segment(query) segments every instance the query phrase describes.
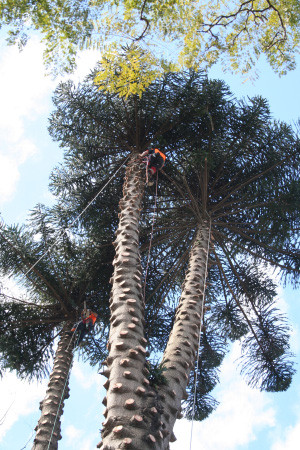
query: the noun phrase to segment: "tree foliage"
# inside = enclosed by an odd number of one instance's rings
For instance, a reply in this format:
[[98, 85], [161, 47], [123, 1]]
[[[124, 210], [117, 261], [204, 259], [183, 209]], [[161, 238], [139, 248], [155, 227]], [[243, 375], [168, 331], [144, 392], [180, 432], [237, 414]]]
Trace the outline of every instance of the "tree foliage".
[[[122, 161], [129, 151], [143, 151], [151, 141], [167, 154], [167, 163], [159, 182], [157, 201], [158, 209], [145, 290], [146, 294], [146, 333], [152, 358], [156, 360], [159, 352], [163, 351], [173, 325], [177, 304], [195, 231], [205, 212], [211, 217], [213, 242], [205, 301], [211, 308], [205, 315], [196, 394], [196, 416], [202, 418], [217, 405], [209, 393], [218, 380], [218, 369], [231, 341], [240, 340], [243, 344], [242, 370], [251, 385], [270, 391], [287, 389], [294, 371], [288, 346], [289, 329], [285, 317], [278, 314], [274, 305], [276, 290], [274, 284], [266, 274], [269, 264], [280, 270], [284, 280], [287, 276], [296, 283], [299, 277], [298, 218], [299, 205], [295, 196], [299, 186], [297, 177], [298, 169], [299, 141], [290, 126], [272, 120], [267, 103], [263, 98], [256, 97], [247, 101], [237, 101], [222, 81], [209, 81], [200, 74], [186, 73], [181, 75], [170, 74], [161, 81], [155, 81], [141, 98], [136, 96], [125, 99], [114, 94], [97, 92], [91, 78], [76, 90], [71, 84], [62, 84], [55, 94], [56, 110], [51, 119], [50, 132], [66, 149], [66, 166], [53, 173], [52, 181], [55, 192], [63, 192], [66, 198], [72, 199], [75, 210], [84, 198], [90, 198], [89, 190], [100, 183], [94, 178], [98, 168]], [[154, 193], [150, 188], [144, 200], [141, 228], [141, 245], [143, 266], [147, 265], [149, 241], [151, 231]], [[191, 415], [194, 394], [192, 373], [185, 408], [187, 416]], [[97, 199], [95, 210], [91, 210], [85, 219], [92, 226], [97, 222]]]
[[[182, 126], [170, 131], [166, 140], [168, 148], [173, 148], [178, 141], [178, 150], [171, 153], [172, 163], [165, 175], [182, 196], [182, 202], [173, 200], [173, 207], [158, 219], [159, 225], [163, 224], [165, 237], [171, 245], [173, 227], [182, 230], [187, 237], [196, 227], [205, 213], [211, 219], [213, 241], [210, 268], [208, 278], [211, 285], [207, 293], [212, 310], [205, 314], [207, 325], [211, 323], [226, 340], [244, 337], [242, 373], [246, 374], [251, 384], [270, 391], [285, 389], [290, 382], [293, 373], [286, 339], [289, 333], [285, 318], [273, 307], [277, 289], [267, 275], [267, 263], [280, 270], [285, 281], [288, 276], [296, 285], [299, 280], [299, 203], [295, 195], [299, 185], [298, 175], [299, 163], [299, 139], [287, 125], [272, 120], [266, 101], [261, 98], [238, 102], [229, 97], [229, 93], [223, 83], [214, 81], [203, 81], [201, 90], [195, 89], [190, 103], [191, 109], [189, 120]], [[170, 185], [166, 183], [163, 189], [170, 189]], [[176, 236], [173, 245], [177, 245]]]
[[65, 215], [59, 206], [51, 209], [38, 205], [32, 213], [28, 226], [17, 226], [3, 227], [0, 234], [0, 262], [1, 274], [12, 277], [25, 288], [25, 299], [16, 299], [3, 295], [0, 305], [2, 321], [2, 331], [0, 340], [1, 362], [1, 369], [16, 370], [21, 377], [40, 377], [48, 374], [48, 367], [53, 351], [54, 340], [60, 333], [64, 322], [74, 323], [79, 320], [85, 301], [92, 310], [98, 312], [102, 327], [96, 326], [96, 334], [101, 335], [102, 339], [96, 341], [90, 338], [86, 357], [93, 356], [91, 362], [97, 365], [106, 353], [107, 326], [109, 319], [108, 303], [109, 291], [109, 280], [111, 273], [112, 247], [101, 245], [101, 232], [98, 242], [94, 236], [89, 239], [79, 231], [67, 229], [67, 223]]
[[[103, 76], [109, 72], [109, 78], [113, 85], [126, 83], [136, 78], [136, 52], [151, 61], [151, 67], [146, 68], [151, 80], [154, 72], [158, 75], [166, 71], [186, 68], [201, 69], [209, 67], [219, 60], [234, 71], [248, 72], [255, 64], [261, 54], [265, 54], [268, 61], [274, 70], [281, 74], [295, 68], [295, 57], [299, 50], [299, 24], [300, 12], [298, 0], [279, 0], [275, 2], [268, 0], [235, 0], [225, 4], [215, 1], [205, 3], [187, 0], [182, 1], [172, 0], [162, 2], [158, 0], [110, 1], [106, 2], [102, 0], [88, 1], [67, 0], [61, 1], [5, 1], [0, 5], [0, 22], [8, 26], [9, 42], [17, 42], [22, 46], [26, 41], [32, 29], [40, 31], [46, 46], [45, 55], [46, 65], [56, 72], [73, 69], [75, 64], [75, 56], [78, 50], [85, 48], [98, 48], [103, 56]], [[148, 85], [145, 73], [143, 80], [137, 80], [135, 91], [140, 83], [144, 83], [144, 89]], [[125, 61], [121, 50], [125, 45], [129, 50]], [[115, 71], [116, 64], [122, 72], [117, 75]]]
[[3, 0], [0, 6], [0, 26], [4, 24], [4, 31], [7, 35], [7, 40], [9, 44], [17, 44], [21, 50], [27, 42], [29, 37], [37, 30], [41, 33], [42, 40], [45, 44], [44, 59], [46, 66], [54, 75], [63, 72], [72, 72], [75, 67], [75, 57], [83, 41], [91, 35], [93, 27], [91, 18], [89, 1], [71, 0], [55, 1], [20, 0]]

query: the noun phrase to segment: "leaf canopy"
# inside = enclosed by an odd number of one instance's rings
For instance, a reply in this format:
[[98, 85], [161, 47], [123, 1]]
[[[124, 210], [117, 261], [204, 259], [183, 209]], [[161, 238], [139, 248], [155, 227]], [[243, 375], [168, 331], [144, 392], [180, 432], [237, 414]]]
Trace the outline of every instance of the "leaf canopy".
[[[218, 61], [235, 72], [247, 73], [254, 67], [260, 56], [264, 54], [272, 68], [281, 75], [295, 68], [295, 58], [299, 50], [300, 33], [299, 29], [300, 9], [298, 0], [254, 0], [235, 0], [224, 3], [218, 1], [202, 2], [194, 0], [170, 0], [161, 2], [160, 0], [113, 0], [109, 1], [97, 0], [52, 0], [48, 1], [16, 0], [3, 0], [0, 6], [0, 22], [8, 32], [8, 41], [23, 46], [33, 30], [39, 30], [46, 47], [44, 54], [46, 65], [54, 74], [73, 71], [75, 64], [75, 57], [78, 51], [84, 49], [97, 49], [103, 64], [99, 77], [101, 83], [108, 76], [110, 90], [117, 87], [121, 93], [127, 84], [126, 95], [145, 90], [154, 77], [166, 72], [185, 69], [202, 70], [211, 66]], [[140, 66], [147, 59], [142, 76]], [[128, 49], [124, 58], [124, 48]]]
[[98, 241], [95, 236], [87, 237], [82, 230], [68, 229], [66, 213], [59, 205], [51, 209], [39, 205], [32, 211], [31, 219], [26, 226], [17, 226], [3, 227], [0, 233], [0, 274], [11, 277], [23, 287], [25, 298], [17, 299], [2, 295], [0, 303], [2, 322], [2, 331], [0, 339], [1, 368], [5, 370], [16, 370], [21, 377], [41, 377], [47, 374], [55, 338], [60, 334], [64, 323], [68, 322], [71, 328], [73, 323], [78, 321], [85, 302], [89, 308], [98, 313], [101, 326], [95, 326], [98, 337], [102, 335], [98, 342], [91, 339], [86, 356], [91, 358], [91, 364], [99, 364], [106, 353], [106, 343], [108, 331], [109, 315], [108, 301], [109, 297], [109, 279], [112, 273], [111, 263], [113, 256], [113, 249], [109, 246], [101, 246], [101, 232]]
[[[269, 263], [296, 282], [299, 278], [298, 223], [299, 202], [293, 197], [299, 186], [298, 174], [299, 140], [291, 127], [272, 119], [267, 102], [260, 97], [239, 101], [234, 98], [225, 84], [218, 80], [208, 80], [202, 75], [191, 72], [182, 74], [169, 74], [160, 81], [156, 80], [142, 96], [122, 98], [115, 94], [97, 92], [91, 78], [76, 90], [70, 85], [61, 85], [55, 96], [56, 112], [52, 115], [50, 131], [66, 148], [66, 168], [53, 174], [53, 187], [63, 190], [69, 201], [77, 205], [80, 198], [85, 197], [93, 184], [98, 183], [91, 172], [119, 161], [129, 152], [142, 152], [151, 142], [167, 154], [167, 163], [159, 178], [158, 197], [158, 214], [152, 243], [146, 290], [146, 332], [153, 358], [162, 351], [172, 328], [180, 289], [194, 235], [205, 214], [211, 217], [214, 242], [211, 255], [206, 302], [212, 307], [205, 315], [207, 343], [201, 358], [201, 369], [207, 376], [205, 393], [201, 382], [197, 388], [199, 407], [198, 416], [212, 410], [215, 403], [209, 395], [209, 389], [218, 378], [218, 368], [230, 342], [240, 338], [244, 344], [242, 370], [251, 385], [272, 391], [287, 389], [294, 372], [288, 345], [289, 329], [284, 316], [278, 316], [275, 306], [276, 288], [267, 273]], [[149, 189], [145, 198], [141, 226], [141, 247], [143, 264], [147, 263], [147, 253], [152, 222], [154, 192]], [[189, 415], [193, 396], [191, 385], [185, 412]], [[91, 212], [90, 224], [96, 223], [98, 217]], [[277, 350], [272, 352], [273, 343]]]

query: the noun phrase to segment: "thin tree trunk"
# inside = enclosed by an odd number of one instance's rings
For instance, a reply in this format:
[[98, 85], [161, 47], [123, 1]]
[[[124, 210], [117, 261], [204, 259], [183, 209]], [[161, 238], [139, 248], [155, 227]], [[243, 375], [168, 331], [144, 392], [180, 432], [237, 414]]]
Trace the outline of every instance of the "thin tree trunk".
[[198, 227], [195, 240], [189, 258], [189, 264], [177, 310], [174, 324], [163, 357], [162, 363], [167, 370], [164, 372], [167, 382], [166, 386], [160, 386], [160, 393], [165, 397], [164, 404], [164, 409], [161, 420], [165, 425], [163, 433], [165, 437], [163, 446], [156, 448], [169, 449], [169, 442], [175, 441], [176, 439], [173, 433], [173, 429], [176, 419], [181, 416], [181, 402], [186, 396], [186, 388], [188, 383], [190, 371], [194, 368], [198, 353], [199, 337], [201, 330], [201, 322], [204, 312], [204, 301], [207, 263], [209, 250], [210, 230], [210, 225], [208, 220], [204, 220]]
[[41, 415], [36, 429], [36, 435], [32, 450], [56, 450], [58, 447], [58, 442], [61, 438], [61, 416], [63, 412], [64, 403], [65, 399], [69, 397], [69, 376], [70, 370], [73, 360], [73, 340], [70, 344], [71, 338], [66, 333], [71, 327], [71, 323], [67, 322], [63, 328], [60, 340], [57, 349], [54, 361], [54, 365], [44, 400], [40, 403]]

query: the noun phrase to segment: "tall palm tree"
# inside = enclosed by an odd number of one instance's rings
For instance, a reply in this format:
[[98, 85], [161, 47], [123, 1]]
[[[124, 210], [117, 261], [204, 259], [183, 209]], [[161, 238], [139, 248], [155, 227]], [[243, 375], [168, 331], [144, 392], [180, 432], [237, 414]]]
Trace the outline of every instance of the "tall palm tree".
[[[110, 304], [111, 322], [108, 347], [109, 353], [105, 369], [107, 396], [104, 400], [106, 407], [100, 447], [104, 449], [123, 448], [166, 449], [174, 438], [172, 431], [175, 420], [180, 414], [182, 399], [188, 396], [187, 414], [191, 416], [191, 387], [185, 394], [190, 372], [197, 360], [201, 324], [204, 314], [204, 298], [209, 278], [216, 282], [209, 290], [212, 309], [205, 320], [207, 328], [202, 330], [202, 358], [198, 367], [203, 368], [203, 355], [211, 353], [212, 367], [220, 363], [227, 340], [245, 336], [244, 344], [251, 354], [243, 367], [250, 374], [250, 382], [272, 391], [288, 388], [294, 368], [286, 358], [288, 351], [287, 327], [279, 321], [272, 310], [274, 291], [272, 283], [260, 276], [258, 262], [262, 259], [279, 266], [285, 273], [295, 275], [299, 269], [299, 261], [291, 239], [295, 224], [295, 205], [292, 199], [296, 189], [295, 160], [299, 144], [291, 129], [283, 124], [272, 123], [266, 104], [262, 99], [254, 99], [250, 105], [230, 100], [228, 89], [220, 82], [209, 83], [192, 73], [190, 77], [171, 76], [151, 86], [142, 98], [121, 99], [116, 96], [99, 94], [87, 83], [76, 91], [70, 84], [62, 85], [56, 94], [56, 111], [53, 115], [50, 128], [53, 136], [67, 147], [67, 170], [61, 170], [52, 177], [55, 191], [83, 194], [84, 202], [99, 182], [95, 174], [100, 167], [113, 167], [129, 155], [116, 233], [114, 266]], [[155, 289], [143, 296], [142, 268], [139, 250], [139, 223], [147, 224], [147, 217], [141, 217], [141, 209], [149, 204], [144, 196], [144, 181], [143, 167], [139, 156], [154, 138], [163, 144], [170, 161], [160, 195], [161, 206], [158, 233], [152, 243], [157, 260], [147, 283]], [[160, 320], [165, 313], [168, 329], [173, 328], [170, 336], [165, 332], [161, 338], [151, 340], [155, 334], [144, 321], [156, 309]], [[161, 365], [153, 369], [147, 362], [148, 351], [146, 344], [165, 341], [169, 338]], [[179, 288], [178, 283], [188, 263], [188, 269], [175, 318], [173, 304], [164, 304]], [[97, 226], [97, 218], [94, 214], [85, 219], [85, 225]], [[217, 338], [211, 340], [209, 331], [213, 324], [218, 324]], [[210, 344], [219, 337], [222, 344], [219, 354]], [[201, 384], [197, 383], [196, 400], [202, 401]], [[249, 260], [239, 261], [246, 254], [254, 257], [252, 267]], [[144, 249], [147, 242], [142, 237]], [[212, 387], [206, 386], [204, 394]]]
[[97, 311], [104, 328], [104, 337], [96, 344], [90, 337], [86, 352], [87, 356], [97, 353], [97, 361], [106, 354], [108, 311], [109, 280], [111, 273], [112, 250], [106, 246], [102, 247], [101, 238], [90, 240], [78, 232], [66, 229], [66, 213], [59, 206], [50, 210], [39, 205], [33, 212], [28, 226], [19, 226], [4, 227], [0, 233], [0, 269], [2, 274], [12, 276], [25, 287], [27, 300], [3, 296], [0, 304], [2, 321], [2, 333], [0, 338], [1, 366], [4, 370], [15, 370], [20, 377], [44, 377], [49, 371], [49, 359], [54, 353], [53, 347], [55, 338], [59, 338], [46, 395], [40, 405], [41, 416], [36, 429], [36, 434], [33, 449], [56, 449], [58, 440], [61, 439], [60, 430], [61, 417], [65, 400], [69, 395], [69, 378], [74, 355], [75, 337], [68, 334], [74, 324], [80, 317], [80, 312], [86, 301], [90, 308]]
[[[243, 345], [242, 371], [251, 385], [270, 391], [286, 390], [289, 386], [294, 372], [289, 353], [289, 329], [284, 318], [276, 309], [274, 299], [276, 293], [274, 285], [263, 272], [267, 269], [262, 263], [267, 263], [282, 271], [283, 278], [290, 277], [296, 282], [299, 277], [299, 251], [297, 247], [298, 216], [299, 206], [296, 195], [298, 190], [299, 140], [288, 125], [271, 121], [267, 103], [261, 98], [252, 99], [250, 103], [226, 101], [224, 86], [221, 82], [205, 82], [197, 100], [197, 91], [192, 96], [202, 109], [207, 108], [207, 114], [191, 117], [190, 122], [176, 128], [175, 136], [169, 135], [169, 146], [180, 139], [180, 154], [174, 158], [174, 164], [167, 177], [172, 185], [176, 187], [182, 198], [180, 203], [174, 201], [171, 208], [159, 218], [158, 231], [163, 229], [158, 238], [162, 242], [164, 233], [169, 246], [178, 247], [178, 239], [172, 241], [172, 229], [181, 230], [186, 243], [191, 245], [191, 253], [182, 260], [182, 265], [188, 259], [188, 267], [171, 334], [162, 360], [167, 387], [160, 387], [167, 400], [167, 405], [162, 415], [169, 426], [169, 436], [177, 416], [171, 413], [180, 410], [181, 400], [185, 398], [189, 372], [198, 358], [199, 334], [207, 303], [210, 309], [202, 335], [204, 350], [208, 334], [217, 329], [217, 334], [227, 340], [244, 336]], [[189, 400], [193, 400], [196, 393], [201, 401], [202, 385], [198, 384], [196, 392], [189, 386], [188, 392]], [[191, 402], [186, 402], [186, 412], [189, 417], [192, 413]], [[205, 299], [206, 283], [211, 283], [208, 299]], [[200, 353], [198, 377], [201, 381], [201, 364], [203, 357]], [[173, 397], [169, 391], [171, 386], [174, 390]], [[196, 376], [191, 376], [193, 384]]]

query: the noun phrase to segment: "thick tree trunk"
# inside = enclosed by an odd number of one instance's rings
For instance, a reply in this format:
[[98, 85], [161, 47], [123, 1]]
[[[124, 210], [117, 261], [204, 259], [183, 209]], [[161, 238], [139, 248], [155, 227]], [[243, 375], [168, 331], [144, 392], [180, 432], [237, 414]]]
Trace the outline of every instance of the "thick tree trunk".
[[125, 448], [139, 450], [161, 450], [169, 448], [169, 442], [173, 440], [173, 427], [181, 408], [181, 401], [185, 397], [189, 374], [195, 363], [201, 326], [201, 315], [203, 304], [209, 242], [209, 223], [205, 220], [199, 227], [190, 257], [189, 266], [173, 329], [163, 359], [166, 369], [165, 375], [169, 384], [158, 388], [151, 387], [147, 377], [145, 340], [144, 335], [144, 301], [142, 292], [138, 226], [144, 185], [142, 168], [137, 156], [133, 156], [127, 166], [123, 195], [120, 205], [120, 220], [115, 243], [116, 251], [110, 303], [111, 313], [111, 324], [109, 342], [109, 356], [106, 362], [107, 367], [102, 373], [108, 378], [104, 386], [107, 390], [107, 395], [103, 402], [106, 407], [104, 414], [105, 418], [102, 431], [102, 440], [97, 447], [103, 450], [113, 450]]
[[114, 261], [114, 273], [112, 279], [112, 290], [110, 303], [111, 313], [111, 321], [109, 343], [109, 356], [106, 363], [107, 368], [103, 373], [108, 379], [104, 386], [108, 390], [107, 395], [103, 402], [106, 406], [104, 414], [106, 418], [102, 431], [102, 441], [97, 447], [106, 450], [125, 448], [149, 450], [153, 448], [153, 437], [151, 430], [158, 430], [156, 403], [155, 395], [146, 376], [148, 372], [146, 368], [146, 340], [144, 336], [144, 303], [141, 278], [142, 272], [139, 251], [139, 233], [138, 229], [141, 205], [144, 188], [144, 166], [137, 155], [133, 155], [129, 162], [126, 172], [123, 197], [120, 203], [120, 220], [115, 242], [116, 253]]
[[169, 442], [176, 440], [173, 432], [173, 428], [176, 420], [181, 414], [181, 402], [186, 396], [186, 389], [188, 382], [190, 372], [194, 365], [198, 355], [199, 335], [201, 331], [201, 321], [204, 311], [204, 298], [210, 235], [210, 226], [209, 221], [204, 220], [198, 228], [195, 240], [190, 254], [188, 270], [186, 274], [181, 296], [177, 310], [175, 320], [162, 361], [164, 365], [167, 369], [164, 374], [167, 380], [167, 386], [161, 386], [160, 391], [164, 398], [164, 408], [161, 421], [165, 424], [164, 435], [164, 446], [156, 448], [169, 449]]
[[54, 365], [44, 400], [40, 403], [41, 415], [36, 429], [36, 435], [32, 450], [54, 450], [58, 448], [58, 442], [61, 438], [61, 416], [63, 412], [64, 403], [65, 399], [69, 397], [69, 376], [70, 370], [73, 360], [73, 340], [70, 344], [71, 338], [66, 333], [71, 327], [71, 323], [66, 323], [63, 329], [54, 360]]

